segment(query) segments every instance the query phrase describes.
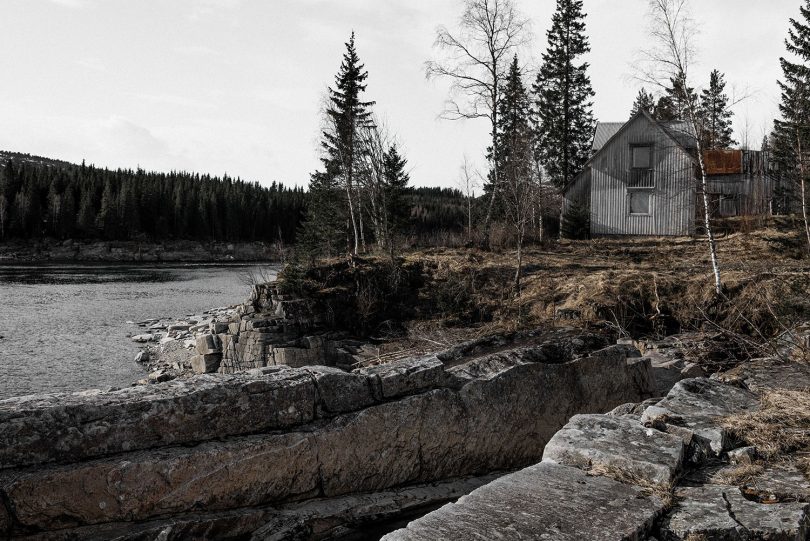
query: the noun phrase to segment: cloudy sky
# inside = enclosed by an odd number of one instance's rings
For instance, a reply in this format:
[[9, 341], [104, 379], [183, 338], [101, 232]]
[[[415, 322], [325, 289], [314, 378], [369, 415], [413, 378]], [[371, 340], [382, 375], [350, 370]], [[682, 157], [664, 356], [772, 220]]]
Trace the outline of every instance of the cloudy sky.
[[[478, 161], [486, 144], [487, 121], [448, 122], [436, 119], [446, 96], [446, 84], [424, 80], [424, 61], [433, 56], [432, 43], [439, 23], [452, 28], [462, 8], [457, 0], [0, 0], [0, 148], [110, 167], [140, 167], [157, 170], [181, 169], [236, 176], [254, 181], [306, 185], [309, 173], [317, 167], [318, 109], [327, 86], [333, 82], [349, 32], [356, 30], [358, 51], [369, 72], [367, 98], [377, 101], [376, 111], [397, 132], [410, 162], [414, 184], [454, 186], [464, 154]], [[776, 111], [779, 63], [789, 18], [797, 16], [800, 0], [694, 0], [694, 14], [701, 24], [700, 63], [692, 73], [700, 84], [713, 67], [725, 72], [728, 81], [749, 97], [735, 107], [737, 133], [747, 131], [752, 141], [760, 141]], [[645, 41], [646, 0], [584, 0], [593, 52], [589, 57], [598, 120], [624, 120], [639, 86], [632, 78], [634, 57]], [[533, 23], [534, 45], [527, 53], [539, 59], [555, 2], [551, 0], [514, 0]]]

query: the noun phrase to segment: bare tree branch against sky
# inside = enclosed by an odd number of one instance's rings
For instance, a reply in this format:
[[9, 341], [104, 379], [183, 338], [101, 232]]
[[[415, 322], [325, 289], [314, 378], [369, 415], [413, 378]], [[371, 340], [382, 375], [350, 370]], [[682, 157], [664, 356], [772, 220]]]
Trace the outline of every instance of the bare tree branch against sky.
[[[423, 61], [431, 56], [436, 26], [457, 20], [461, 4], [456, 0], [371, 2], [358, 0], [190, 0], [122, 2], [103, 0], [2, 0], [0, 14], [0, 148], [114, 167], [141, 167], [160, 170], [184, 169], [302, 185], [319, 163], [316, 148], [319, 99], [331, 81], [346, 36], [355, 29], [358, 49], [369, 72], [368, 98], [377, 101], [376, 111], [396, 126], [408, 153], [414, 185], [455, 185], [458, 165], [465, 153], [481, 164], [489, 136], [486, 122], [438, 122], [448, 90], [446, 81], [425, 82]], [[754, 133], [777, 114], [779, 63], [789, 18], [796, 16], [798, 1], [715, 0], [696, 3], [693, 15], [702, 28], [698, 43], [702, 63], [693, 67], [694, 81], [701, 83], [715, 67], [725, 74], [730, 86], [749, 84], [755, 96], [744, 104]], [[635, 51], [646, 44], [645, 0], [586, 0], [585, 5], [592, 51], [588, 58], [598, 120], [623, 120], [636, 94], [638, 83], [627, 79]], [[531, 20], [536, 39], [531, 51], [538, 58], [555, 3], [516, 0], [517, 7]]]

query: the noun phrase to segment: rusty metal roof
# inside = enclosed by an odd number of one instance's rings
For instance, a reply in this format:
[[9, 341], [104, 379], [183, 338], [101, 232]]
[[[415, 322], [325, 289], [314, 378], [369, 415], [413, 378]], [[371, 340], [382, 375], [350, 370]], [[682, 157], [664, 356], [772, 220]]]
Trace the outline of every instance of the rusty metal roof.
[[592, 152], [594, 153], [601, 149], [608, 141], [614, 135], [618, 132], [625, 123], [623, 122], [597, 122], [592, 148]]

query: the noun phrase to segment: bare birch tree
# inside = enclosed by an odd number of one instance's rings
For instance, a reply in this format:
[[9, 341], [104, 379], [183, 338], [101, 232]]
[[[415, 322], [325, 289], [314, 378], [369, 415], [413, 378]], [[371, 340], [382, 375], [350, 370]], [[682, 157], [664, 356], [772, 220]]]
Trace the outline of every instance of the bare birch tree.
[[706, 168], [699, 134], [702, 123], [699, 108], [694, 96], [688, 92], [690, 71], [696, 55], [695, 45], [697, 33], [696, 25], [691, 16], [689, 0], [649, 0], [649, 10], [651, 46], [641, 52], [642, 61], [639, 65], [639, 78], [644, 82], [666, 89], [672, 83], [673, 87], [687, 90], [682, 93], [684, 119], [689, 126], [690, 137], [694, 136], [697, 150], [696, 160], [699, 168], [699, 193], [702, 197], [703, 220], [706, 232], [716, 295], [722, 294], [723, 287], [715, 237], [712, 224]]
[[460, 170], [459, 185], [466, 201], [467, 227], [467, 242], [471, 243], [473, 238], [472, 231], [472, 203], [474, 198], [475, 188], [479, 186], [480, 172], [476, 170], [465, 154]]
[[[438, 27], [434, 47], [444, 55], [443, 60], [426, 62], [426, 75], [428, 79], [445, 78], [451, 81], [450, 96], [441, 115], [442, 118], [452, 120], [485, 118], [490, 121], [491, 156], [498, 156], [497, 126], [498, 120], [498, 105], [502, 92], [502, 83], [510, 61], [519, 48], [527, 44], [530, 38], [529, 21], [517, 9], [512, 0], [464, 0], [464, 8], [456, 33], [452, 33], [444, 26]], [[498, 188], [500, 172], [496, 160], [492, 159], [492, 189], [484, 222], [484, 241], [488, 243], [489, 229]]]

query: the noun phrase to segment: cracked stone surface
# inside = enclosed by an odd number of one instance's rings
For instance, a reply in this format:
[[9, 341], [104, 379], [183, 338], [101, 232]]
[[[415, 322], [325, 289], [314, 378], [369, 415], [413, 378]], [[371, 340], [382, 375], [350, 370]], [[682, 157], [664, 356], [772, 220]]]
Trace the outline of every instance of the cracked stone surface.
[[720, 376], [720, 380], [742, 380], [748, 388], [755, 392], [759, 393], [775, 389], [801, 391], [810, 388], [810, 364], [794, 362], [788, 362], [775, 358], [763, 358], [744, 363]]
[[545, 539], [557, 541], [616, 541], [645, 538], [663, 507], [663, 503], [656, 498], [644, 496], [640, 489], [604, 477], [590, 476], [576, 468], [544, 462], [501, 478], [411, 523], [405, 528], [386, 535], [383, 541], [455, 541], [507, 539]]
[[577, 415], [551, 438], [544, 451], [543, 461], [567, 465], [586, 470], [604, 471], [608, 475], [640, 480], [644, 483], [666, 486], [671, 483], [679, 471], [684, 460], [684, 446], [682, 438], [647, 427], [632, 419], [607, 415]]
[[657, 420], [664, 419], [666, 423], [685, 427], [709, 441], [711, 450], [718, 455], [731, 447], [732, 443], [728, 434], [721, 426], [721, 420], [731, 414], [754, 410], [759, 407], [759, 399], [752, 392], [739, 388], [730, 386], [718, 381], [707, 378], [693, 378], [677, 382], [665, 398], [656, 405], [646, 409], [641, 419], [644, 424], [653, 423]]
[[810, 533], [810, 517], [808, 511], [810, 504], [795, 503], [763, 504], [746, 500], [737, 486], [708, 485], [703, 487], [689, 487], [676, 490], [677, 504], [667, 515], [661, 529], [663, 541], [685, 541], [691, 536], [705, 535], [710, 541], [743, 541], [756, 540], [779, 541], [804, 541]]

